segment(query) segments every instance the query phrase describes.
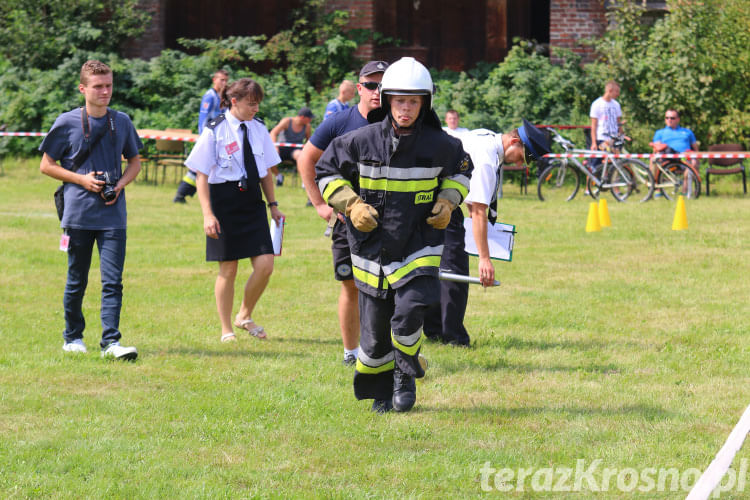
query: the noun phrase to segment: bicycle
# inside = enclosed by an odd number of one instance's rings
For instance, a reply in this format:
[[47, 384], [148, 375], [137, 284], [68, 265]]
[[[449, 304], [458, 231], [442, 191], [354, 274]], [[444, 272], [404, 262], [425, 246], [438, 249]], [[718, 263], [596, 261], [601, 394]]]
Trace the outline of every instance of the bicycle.
[[[633, 191], [639, 194], [644, 193], [639, 201], [642, 203], [652, 199], [655, 186], [655, 178], [645, 163], [639, 160], [630, 158], [614, 160], [624, 169], [630, 174], [633, 181]], [[629, 153], [624, 147], [625, 140], [631, 140], [621, 132], [618, 136], [613, 138], [612, 142], [607, 151], [613, 153]], [[592, 197], [596, 199], [599, 193], [599, 187], [589, 180], [587, 183], [587, 187]]]
[[[593, 172], [587, 168], [575, 157], [552, 159], [549, 166], [543, 171], [538, 180], [537, 191], [540, 200], [562, 200], [569, 201], [575, 198], [581, 184], [582, 174], [589, 188], [589, 194], [596, 200], [601, 190], [610, 190], [617, 201], [625, 201], [636, 188], [635, 176], [632, 163], [636, 162], [646, 170], [644, 174], [648, 180], [651, 172], [640, 161], [628, 159], [617, 159], [612, 156], [600, 151], [580, 149], [576, 149], [573, 143], [563, 137], [553, 128], [548, 128], [553, 136], [553, 140], [563, 148], [566, 153], [577, 153], [599, 155], [604, 160], [601, 166]], [[653, 176], [646, 185], [647, 191], [646, 195], [642, 201], [650, 197], [653, 189]]]
[[655, 189], [659, 189], [661, 193], [666, 199], [671, 200], [679, 195], [682, 195], [689, 199], [694, 199], [699, 197], [701, 192], [701, 185], [700, 176], [698, 172], [682, 158], [661, 158], [657, 157], [653, 159], [653, 163], [656, 167], [656, 171], [654, 175], [655, 181]]

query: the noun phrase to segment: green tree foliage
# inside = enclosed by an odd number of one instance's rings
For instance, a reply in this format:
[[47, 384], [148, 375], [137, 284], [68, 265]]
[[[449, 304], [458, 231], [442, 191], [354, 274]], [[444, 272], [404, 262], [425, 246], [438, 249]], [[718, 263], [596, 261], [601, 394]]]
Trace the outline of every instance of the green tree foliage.
[[338, 10], [328, 11], [324, 8], [325, 0], [310, 0], [293, 12], [294, 23], [291, 28], [280, 32], [273, 36], [265, 46], [266, 54], [269, 61], [287, 67], [287, 74], [291, 77], [289, 83], [305, 82], [307, 88], [299, 89], [308, 97], [318, 89], [324, 88], [334, 82], [337, 83], [359, 63], [353, 55], [358, 45], [356, 41], [348, 38], [344, 30], [349, 17], [348, 12]]
[[591, 84], [580, 64], [580, 58], [569, 51], [561, 50], [555, 53], [561, 64], [552, 64], [549, 58], [540, 54], [530, 42], [521, 42], [513, 47], [504, 61], [493, 65], [483, 65], [471, 75], [462, 72], [456, 77], [445, 71], [437, 75], [438, 95], [434, 105], [441, 116], [447, 109], [455, 109], [460, 113], [462, 125], [471, 128], [486, 128], [497, 131], [505, 131], [515, 127], [525, 118], [535, 123], [558, 124], [587, 123], [588, 107], [598, 91], [596, 84]]
[[668, 13], [650, 28], [641, 22], [645, 11], [638, 2], [619, 2], [610, 12], [611, 27], [603, 38], [595, 45], [603, 60], [587, 70], [592, 74], [609, 75], [622, 83], [623, 91], [621, 99], [629, 121], [651, 130], [663, 127], [663, 112], [670, 107], [680, 110], [683, 125], [692, 128], [704, 146], [717, 142], [744, 142], [747, 148], [750, 135], [750, 95], [747, 83], [750, 79], [750, 3], [746, 0], [667, 0]]
[[[437, 90], [433, 105], [441, 118], [447, 109], [459, 110], [463, 127], [506, 131], [519, 125], [522, 117], [536, 123], [588, 124], [590, 103], [603, 92], [604, 82], [613, 78], [622, 84], [621, 102], [628, 122], [628, 132], [636, 139], [629, 149], [645, 152], [655, 129], [663, 127], [663, 111], [670, 106], [681, 111], [683, 124], [693, 129], [704, 146], [718, 142], [741, 142], [748, 148], [750, 133], [750, 3], [744, 0], [668, 0], [669, 13], [651, 26], [643, 21], [641, 2], [614, 3], [606, 36], [593, 42], [601, 55], [601, 60], [583, 67], [578, 57], [568, 51], [553, 51], [555, 64], [528, 42], [518, 42], [502, 63], [484, 63], [467, 72], [432, 71]], [[58, 114], [83, 103], [77, 88], [80, 65], [90, 57], [107, 62], [115, 72], [114, 107], [130, 114], [138, 128], [196, 128], [198, 106], [216, 68], [228, 69], [231, 80], [249, 75], [260, 82], [267, 94], [258, 114], [270, 127], [306, 104], [318, 115], [312, 126], [318, 124], [327, 101], [335, 96], [337, 84], [345, 77], [354, 78], [361, 63], [353, 57], [359, 35], [344, 32], [347, 13], [321, 9], [321, 0], [313, 0], [296, 12], [293, 27], [267, 40], [263, 37], [232, 37], [221, 40], [180, 40], [185, 47], [199, 50], [198, 56], [170, 49], [149, 61], [124, 59], [112, 52], [71, 49], [50, 63], [29, 65], [31, 47], [51, 45], [43, 36], [29, 37], [29, 47], [0, 49], [8, 53], [16, 50], [15, 58], [0, 57], [0, 121], [8, 130], [27, 131], [46, 130]], [[0, 138], [0, 154], [9, 152], [33, 154], [38, 143], [26, 138]], [[7, 15], [11, 6], [27, 14], [32, 7], [19, 7], [19, 0], [7, 0], [0, 7]], [[10, 21], [0, 21], [7, 42], [8, 29], [23, 17], [17, 12]], [[254, 63], [272, 64], [272, 70], [259, 75], [250, 70]], [[87, 1], [60, 0], [55, 6], [68, 2], [79, 5]], [[570, 133], [572, 139], [583, 142], [579, 134]]]
[[149, 19], [149, 14], [137, 8], [137, 0], [3, 0], [0, 4], [0, 54], [16, 66], [25, 68], [52, 69], [65, 59], [80, 51], [116, 52], [123, 41], [138, 36]]

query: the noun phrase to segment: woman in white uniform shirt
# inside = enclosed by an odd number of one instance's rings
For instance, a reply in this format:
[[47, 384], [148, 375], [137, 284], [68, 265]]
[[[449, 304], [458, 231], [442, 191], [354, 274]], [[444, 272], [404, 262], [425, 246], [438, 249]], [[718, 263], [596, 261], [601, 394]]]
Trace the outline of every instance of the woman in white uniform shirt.
[[208, 122], [186, 162], [187, 166], [197, 173], [197, 189], [204, 218], [204, 230], [206, 234], [206, 261], [219, 261], [219, 271], [215, 285], [215, 296], [222, 329], [221, 341], [236, 340], [231, 319], [235, 282], [239, 259], [250, 258], [254, 269], [245, 285], [242, 303], [233, 325], [244, 329], [257, 338], [266, 338], [266, 332], [251, 319], [252, 312], [268, 283], [273, 267], [273, 251], [265, 206], [261, 194], [261, 188], [265, 195], [273, 219], [278, 225], [283, 217], [275, 200], [273, 180], [267, 169], [281, 162], [263, 121], [254, 118], [264, 94], [261, 85], [249, 78], [243, 78], [228, 85], [222, 93], [222, 107], [229, 108], [227, 112]]

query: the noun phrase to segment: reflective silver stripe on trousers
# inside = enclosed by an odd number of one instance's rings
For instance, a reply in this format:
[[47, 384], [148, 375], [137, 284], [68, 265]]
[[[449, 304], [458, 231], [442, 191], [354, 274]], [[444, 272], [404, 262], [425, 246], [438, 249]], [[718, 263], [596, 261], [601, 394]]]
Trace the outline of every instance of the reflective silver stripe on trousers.
[[422, 334], [423, 330], [421, 326], [416, 332], [410, 335], [406, 336], [400, 336], [393, 334], [393, 337], [395, 341], [404, 346], [408, 347], [412, 346], [418, 342]]
[[370, 357], [360, 348], [358, 355], [358, 359], [364, 364], [370, 367], [375, 368], [382, 366], [390, 362], [395, 360], [395, 353], [392, 351], [380, 358], [375, 359]]
[[[441, 256], [443, 251], [444, 245], [438, 245], [440, 246], [425, 247], [406, 257], [403, 261], [393, 262], [382, 267], [386, 275], [390, 275], [399, 269], [409, 264], [418, 258], [425, 256]], [[352, 256], [352, 257], [354, 261], [354, 256]]]
[[401, 180], [424, 179], [432, 179], [437, 177], [442, 171], [443, 167], [421, 168], [414, 167], [410, 168], [402, 168], [386, 166], [377, 167], [370, 165], [358, 163], [359, 172], [361, 176], [373, 179], [388, 179]]

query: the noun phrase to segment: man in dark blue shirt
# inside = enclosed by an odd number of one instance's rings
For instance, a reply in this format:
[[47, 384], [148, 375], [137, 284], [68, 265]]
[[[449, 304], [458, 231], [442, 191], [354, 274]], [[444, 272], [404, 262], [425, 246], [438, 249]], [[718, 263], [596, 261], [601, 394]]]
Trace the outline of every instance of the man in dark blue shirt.
[[297, 167], [310, 200], [320, 216], [329, 223], [332, 217], [336, 217], [332, 235], [332, 247], [335, 277], [342, 285], [338, 301], [338, 314], [344, 348], [344, 364], [353, 367], [357, 359], [359, 340], [359, 325], [358, 292], [353, 280], [352, 265], [343, 215], [334, 214], [333, 210], [323, 199], [315, 181], [315, 165], [333, 139], [346, 133], [368, 125], [367, 114], [371, 111], [380, 107], [380, 98], [378, 86], [389, 63], [382, 61], [369, 61], [360, 71], [357, 89], [360, 99], [358, 105], [331, 115], [320, 124], [304, 147], [297, 161]]
[[[212, 78], [213, 86], [206, 91], [201, 100], [198, 123], [198, 134], [202, 133], [205, 124], [210, 120], [218, 116], [223, 111], [220, 106], [221, 100], [221, 95], [228, 81], [228, 72], [222, 69], [216, 71]], [[185, 197], [192, 196], [196, 193], [196, 174], [188, 169], [181, 182], [173, 199], [174, 203], [186, 203]]]
[[[124, 187], [135, 179], [140, 169], [139, 151], [143, 146], [128, 115], [108, 108], [112, 93], [113, 76], [110, 67], [98, 61], [91, 60], [82, 65], [79, 90], [85, 97], [85, 106], [62, 114], [58, 117], [39, 148], [44, 154], [39, 167], [42, 173], [64, 182], [64, 209], [61, 225], [65, 232], [60, 246], [68, 252], [68, 273], [63, 302], [65, 315], [64, 352], [86, 353], [83, 337], [85, 322], [82, 310], [82, 303], [87, 284], [94, 242], [99, 250], [102, 288], [101, 311], [102, 336], [100, 344], [102, 357], [133, 360], [137, 357], [137, 348], [121, 346], [119, 324], [122, 301], [122, 275], [125, 257], [127, 220]], [[121, 156], [127, 159], [127, 168], [121, 172]]]

